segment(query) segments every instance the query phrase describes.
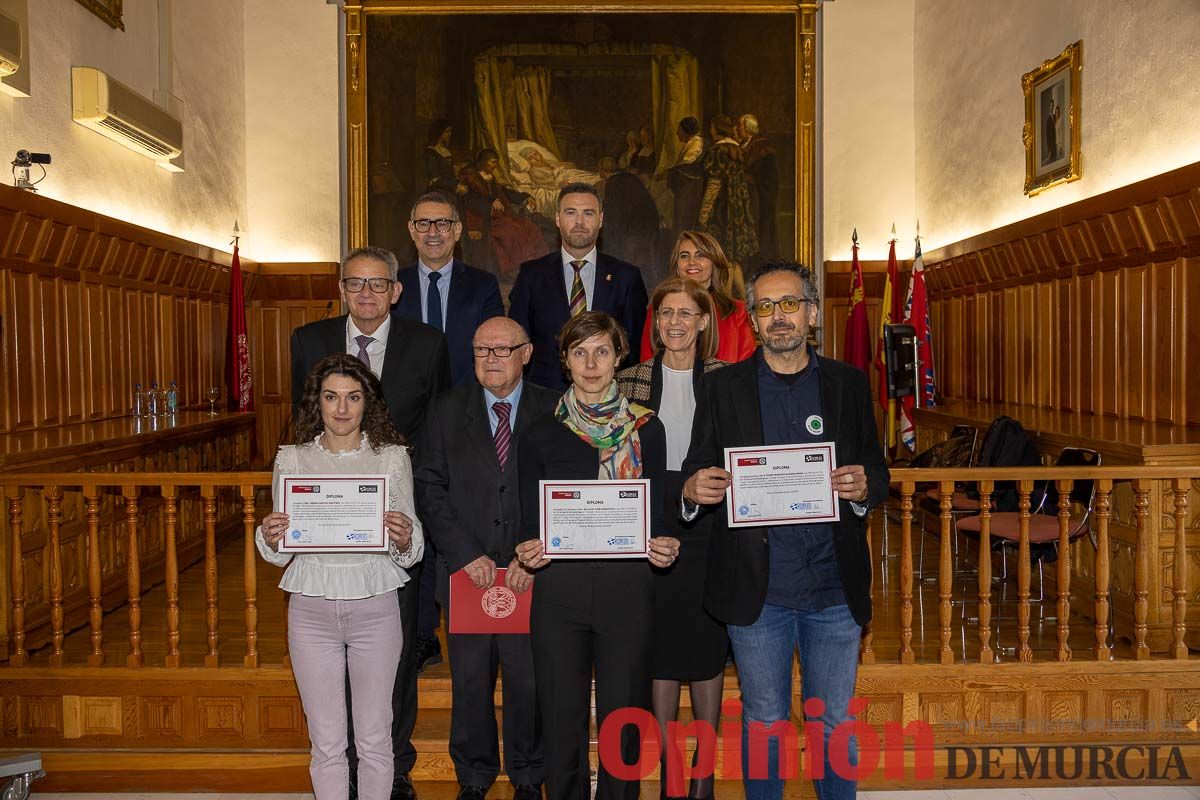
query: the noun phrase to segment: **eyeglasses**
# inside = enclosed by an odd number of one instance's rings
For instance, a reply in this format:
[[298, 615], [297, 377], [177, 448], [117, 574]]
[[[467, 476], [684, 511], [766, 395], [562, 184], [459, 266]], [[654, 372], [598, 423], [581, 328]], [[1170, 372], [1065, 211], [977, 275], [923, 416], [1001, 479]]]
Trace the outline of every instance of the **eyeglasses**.
[[490, 356], [494, 356], [498, 358], [509, 358], [514, 352], [531, 343], [529, 341], [511, 346], [499, 346], [495, 347], [477, 346], [473, 346], [472, 350], [475, 357], [480, 358], [485, 358]]
[[664, 307], [657, 309], [656, 314], [659, 319], [670, 319], [674, 317], [685, 323], [702, 316], [702, 312], [694, 311], [687, 309], [677, 309]]
[[411, 220], [411, 223], [418, 232], [424, 233], [429, 231], [431, 226], [435, 226], [438, 232], [447, 233], [458, 220], [442, 218], [438, 219], [427, 219], [423, 218]]
[[384, 293], [390, 290], [395, 283], [393, 280], [384, 278], [368, 278], [353, 277], [341, 279], [341, 284], [346, 291], [350, 293], [357, 293], [362, 291], [365, 286], [369, 285], [372, 292], [377, 293]]
[[776, 306], [785, 313], [789, 314], [799, 311], [803, 305], [812, 301], [802, 298], [788, 296], [775, 300], [764, 298], [755, 302], [752, 307], [756, 317], [769, 317], [773, 315]]

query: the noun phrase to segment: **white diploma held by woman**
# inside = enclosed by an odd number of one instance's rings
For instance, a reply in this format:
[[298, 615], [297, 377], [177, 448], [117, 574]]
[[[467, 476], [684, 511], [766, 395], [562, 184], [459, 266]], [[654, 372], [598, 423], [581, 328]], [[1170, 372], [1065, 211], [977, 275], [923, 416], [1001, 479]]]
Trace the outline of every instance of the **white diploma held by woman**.
[[[292, 664], [311, 739], [310, 773], [316, 798], [346, 798], [349, 784], [346, 684], [349, 675], [354, 737], [358, 755], [357, 782], [360, 797], [389, 797], [393, 783], [392, 724], [392, 690], [404, 642], [396, 590], [410, 580], [406, 570], [421, 560], [424, 549], [423, 533], [414, 508], [411, 462], [403, 438], [391, 424], [379, 381], [359, 359], [345, 354], [329, 356], [316, 364], [306, 379], [296, 424], [297, 444], [281, 447], [276, 459], [273, 480], [274, 497], [279, 497], [282, 482], [295, 476], [350, 477], [356, 489], [362, 476], [386, 475], [386, 498], [371, 526], [382, 525], [389, 546], [385, 552], [280, 552], [279, 545], [292, 528], [290, 517], [281, 510], [266, 515], [256, 533], [257, 549], [269, 563], [287, 567], [279, 586], [290, 594], [287, 635]], [[319, 482], [308, 477], [297, 485], [317, 486]]]

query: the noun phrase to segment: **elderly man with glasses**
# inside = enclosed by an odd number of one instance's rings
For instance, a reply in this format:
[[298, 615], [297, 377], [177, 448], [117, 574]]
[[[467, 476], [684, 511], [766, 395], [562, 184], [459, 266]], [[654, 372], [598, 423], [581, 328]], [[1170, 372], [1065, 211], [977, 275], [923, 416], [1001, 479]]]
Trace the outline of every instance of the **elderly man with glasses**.
[[[414, 479], [422, 523], [439, 550], [437, 592], [444, 607], [448, 604], [450, 575], [461, 570], [478, 590], [501, 585], [518, 594], [529, 590], [534, 579], [514, 557], [521, 511], [517, 483], [517, 438], [532, 421], [553, 411], [560, 395], [521, 379], [533, 351], [527, 334], [519, 324], [502, 316], [485, 321], [473, 335], [474, 378], [436, 399], [418, 445]], [[449, 750], [460, 787], [458, 800], [483, 800], [499, 774], [501, 766], [493, 698], [498, 668], [503, 674], [503, 731], [504, 767], [514, 788], [514, 800], [540, 800], [544, 771], [542, 740], [538, 722], [531, 642], [529, 634], [461, 634], [450, 631], [447, 636], [453, 695]]]
[[[399, 265], [393, 252], [377, 247], [363, 247], [350, 252], [341, 263], [340, 294], [348, 314], [305, 324], [294, 331], [290, 343], [293, 418], [302, 395], [305, 378], [316, 363], [328, 355], [346, 353], [358, 357], [379, 377], [392, 423], [410, 442], [414, 440], [435, 395], [450, 387], [449, 361], [445, 336], [433, 327], [394, 315], [390, 308], [401, 297], [402, 287], [398, 280]], [[417, 707], [415, 647], [404, 647], [393, 693], [393, 757], [395, 762], [392, 800], [413, 800], [415, 795], [409, 775], [417, 757], [411, 742]], [[408, 569], [411, 580], [398, 591], [404, 642], [415, 642], [421, 566]], [[352, 783], [355, 774], [356, 755], [351, 734], [349, 751]], [[351, 797], [357, 796], [356, 787], [351, 785]]]
[[[743, 761], [746, 800], [781, 800], [786, 775], [781, 774], [779, 723], [790, 725], [792, 657], [799, 650], [806, 718], [824, 723], [823, 773], [814, 777], [818, 798], [854, 798], [856, 785], [845, 763], [857, 764], [856, 743], [845, 743], [848, 759], [830, 759], [830, 733], [849, 718], [849, 704], [854, 692], [861, 630], [871, 618], [871, 567], [864, 520], [869, 509], [887, 499], [889, 475], [880, 446], [867, 376], [855, 367], [819, 356], [807, 341], [817, 320], [819, 297], [811, 271], [793, 262], [764, 263], [748, 286], [749, 316], [762, 343], [752, 358], [707, 374], [703, 380], [688, 455], [684, 462], [683, 519], [711, 513], [716, 515], [704, 607], [728, 626], [743, 698]], [[725, 468], [724, 447], [832, 443], [838, 467], [831, 471], [832, 490], [837, 496], [838, 521], [803, 524], [784, 520], [756, 527], [730, 528], [725, 503], [732, 476]], [[752, 755], [766, 746], [768, 755], [766, 775], [756, 772]]]

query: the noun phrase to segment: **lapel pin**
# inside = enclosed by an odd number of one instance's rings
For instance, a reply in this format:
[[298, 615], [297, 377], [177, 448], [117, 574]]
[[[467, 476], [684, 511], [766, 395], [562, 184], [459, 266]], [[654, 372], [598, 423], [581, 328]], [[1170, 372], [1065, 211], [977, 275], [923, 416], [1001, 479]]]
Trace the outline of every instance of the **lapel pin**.
[[612, 278], [612, 275], [613, 274], [610, 273], [606, 274], [605, 279], [607, 282], [611, 282]]

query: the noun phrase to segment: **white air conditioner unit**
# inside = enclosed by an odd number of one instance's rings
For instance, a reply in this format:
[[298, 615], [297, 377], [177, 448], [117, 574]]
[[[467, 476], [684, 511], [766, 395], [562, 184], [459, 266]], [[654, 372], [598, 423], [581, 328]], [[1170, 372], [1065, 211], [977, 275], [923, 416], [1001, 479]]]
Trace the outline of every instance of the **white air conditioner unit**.
[[21, 66], [22, 46], [22, 34], [21, 27], [18, 21], [0, 12], [0, 77], [7, 77], [17, 72]]
[[90, 67], [72, 67], [72, 117], [74, 121], [156, 161], [166, 161], [182, 154], [183, 134], [181, 121], [145, 97], [100, 70]]

